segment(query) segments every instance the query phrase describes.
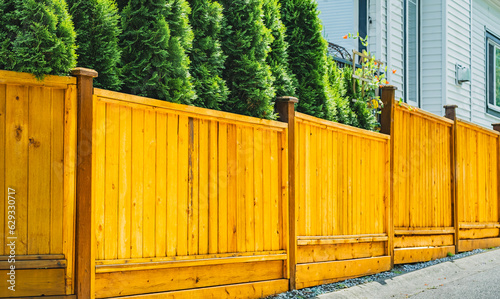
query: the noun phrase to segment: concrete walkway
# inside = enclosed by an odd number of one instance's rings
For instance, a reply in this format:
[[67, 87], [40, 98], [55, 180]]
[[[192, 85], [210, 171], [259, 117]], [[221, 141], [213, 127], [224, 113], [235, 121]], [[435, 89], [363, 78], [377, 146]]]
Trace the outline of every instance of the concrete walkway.
[[373, 282], [326, 294], [321, 295], [315, 298], [327, 299], [334, 298], [416, 298], [422, 299], [433, 298], [458, 298], [465, 299], [469, 298], [480, 299], [495, 299], [500, 298], [500, 249], [499, 249], [439, 264], [426, 268], [381, 281]]

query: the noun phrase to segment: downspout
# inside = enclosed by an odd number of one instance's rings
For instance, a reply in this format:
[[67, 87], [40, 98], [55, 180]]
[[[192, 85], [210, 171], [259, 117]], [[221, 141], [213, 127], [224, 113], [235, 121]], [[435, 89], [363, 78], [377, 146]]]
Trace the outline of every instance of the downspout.
[[469, 0], [469, 67], [471, 74], [471, 78], [469, 91], [470, 97], [470, 121], [473, 122], [473, 101], [472, 90], [473, 86], [472, 65], [472, 0]]

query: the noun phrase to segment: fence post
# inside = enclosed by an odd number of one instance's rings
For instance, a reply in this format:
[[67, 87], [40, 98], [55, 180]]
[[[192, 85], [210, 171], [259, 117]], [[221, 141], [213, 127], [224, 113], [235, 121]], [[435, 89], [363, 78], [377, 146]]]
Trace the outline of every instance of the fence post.
[[288, 257], [288, 268], [290, 280], [289, 281], [289, 288], [292, 290], [296, 289], [296, 264], [297, 242], [297, 230], [296, 226], [297, 220], [297, 204], [295, 200], [295, 105], [298, 101], [298, 99], [294, 97], [278, 97], [276, 103], [276, 111], [279, 115], [279, 120], [288, 123], [288, 156], [289, 202], [289, 234]]
[[395, 99], [395, 92], [397, 88], [391, 85], [381, 87], [382, 94], [381, 92], [381, 99], [383, 103], [384, 107], [382, 110], [381, 119], [381, 133], [388, 134], [386, 135], [391, 135], [391, 130], [393, 122], [393, 107]]
[[[497, 184], [498, 201], [497, 205], [498, 211], [498, 216], [500, 220], [500, 135], [498, 139], [497, 154], [497, 158], [498, 162], [497, 163], [497, 175], [498, 179]], [[500, 123], [494, 123], [496, 124], [492, 124], [493, 128], [493, 130], [500, 132]]]
[[453, 218], [453, 222], [455, 230], [454, 236], [455, 248], [456, 253], [460, 252], [459, 251], [459, 242], [460, 238], [459, 235], [460, 232], [458, 216], [459, 214], [459, 206], [457, 192], [457, 153], [458, 140], [457, 139], [457, 133], [458, 127], [457, 122], [456, 111], [457, 105], [445, 105], [445, 117], [449, 119], [454, 121], [454, 125], [452, 127], [452, 142], [450, 142], [451, 150], [450, 148], [451, 156], [451, 164], [450, 164], [452, 168], [451, 173], [452, 202]]
[[389, 182], [390, 186], [389, 190], [390, 194], [389, 198], [388, 233], [389, 240], [387, 246], [387, 252], [391, 257], [391, 270], [394, 266], [394, 215], [393, 217], [394, 209], [394, 183], [393, 185], [394, 177], [393, 178], [394, 170], [394, 141], [393, 137], [394, 115], [395, 95], [396, 87], [391, 85], [381, 87], [381, 99], [384, 105], [382, 110], [381, 119], [381, 133], [391, 135], [390, 144], [390, 154], [389, 152], [390, 165]]
[[76, 185], [76, 225], [75, 268], [76, 294], [77, 298], [95, 298], [95, 257], [94, 224], [92, 194], [92, 146], [93, 124], [93, 78], [97, 77], [97, 72], [90, 69], [80, 68], [76, 68], [72, 70], [71, 74], [77, 78], [77, 162]]

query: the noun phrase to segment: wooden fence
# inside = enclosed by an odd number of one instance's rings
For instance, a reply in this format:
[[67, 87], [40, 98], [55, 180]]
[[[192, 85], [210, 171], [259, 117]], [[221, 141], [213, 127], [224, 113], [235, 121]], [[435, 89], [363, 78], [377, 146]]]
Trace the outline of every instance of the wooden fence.
[[295, 287], [301, 288], [333, 282], [353, 277], [385, 271], [391, 269], [391, 245], [389, 192], [390, 140], [389, 136], [347, 126], [313, 117], [298, 112], [288, 121], [294, 121], [294, 157], [295, 181], [295, 225], [297, 238]]
[[498, 183], [500, 162], [499, 139], [499, 133], [456, 118], [455, 124], [456, 128], [455, 144], [456, 150], [456, 175], [457, 185], [456, 194], [457, 198], [458, 236], [458, 251], [467, 251], [479, 248], [486, 248], [500, 245], [499, 224], [499, 188]]
[[453, 159], [453, 121], [406, 105], [395, 102], [392, 93], [385, 91], [384, 101], [385, 109], [382, 122], [382, 128], [384, 132], [390, 132], [392, 139], [392, 181], [394, 240], [394, 263], [398, 264], [425, 261], [442, 257], [455, 253], [455, 245]]
[[[4, 71], [0, 71], [0, 229], [0, 273], [3, 277], [0, 281], [0, 297], [16, 297], [73, 294], [74, 262], [74, 228], [76, 133], [76, 78], [47, 76], [43, 82], [37, 80], [27, 74]], [[7, 289], [15, 284], [15, 291]], [[12, 273], [11, 266], [16, 266]]]
[[459, 120], [447, 109], [447, 119], [394, 102], [394, 89], [386, 86], [383, 93], [382, 131], [390, 136], [350, 127], [294, 112], [294, 98], [282, 98], [276, 105], [282, 122], [264, 120], [92, 88], [93, 70], [76, 69], [73, 77], [47, 77], [42, 82], [27, 74], [0, 71], [0, 242], [0, 274], [10, 278], [12, 253], [15, 252], [15, 293], [8, 289], [10, 280], [0, 280], [0, 297], [61, 296], [65, 298], [204, 298], [256, 298], [296, 288], [302, 288], [388, 270], [393, 264], [431, 260], [454, 252], [500, 245], [500, 133]]
[[285, 123], [263, 120], [149, 99], [94, 88], [94, 144], [95, 148], [94, 191], [96, 254], [96, 298], [166, 292], [170, 295], [201, 298], [206, 294], [231, 294], [244, 288], [248, 297], [258, 297], [288, 290], [288, 269], [287, 265], [288, 227], [287, 127]]

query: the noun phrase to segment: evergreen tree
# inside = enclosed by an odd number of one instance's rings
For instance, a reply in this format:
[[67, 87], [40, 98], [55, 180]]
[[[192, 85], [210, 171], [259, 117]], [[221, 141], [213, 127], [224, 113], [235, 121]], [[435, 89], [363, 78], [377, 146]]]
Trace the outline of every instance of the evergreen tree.
[[130, 0], [116, 0], [116, 5], [120, 13], [121, 12], [122, 12], [124, 8], [128, 5], [129, 1]]
[[45, 74], [61, 75], [66, 74], [76, 65], [75, 42], [75, 31], [64, 0], [3, 0], [0, 4], [1, 11], [0, 32], [1, 41], [0, 50], [0, 69], [32, 73], [39, 78], [43, 78]]
[[357, 122], [356, 116], [351, 109], [349, 96], [346, 96], [347, 92], [346, 85], [344, 79], [344, 75], [343, 70], [348, 72], [350, 68], [347, 66], [343, 69], [339, 69], [336, 63], [333, 58], [329, 56], [328, 59], [328, 77], [329, 97], [333, 100], [336, 112], [335, 122], [336, 121], [343, 124], [352, 125]]
[[122, 13], [122, 26], [123, 30], [121, 41], [123, 68], [122, 72], [124, 84], [123, 90], [130, 93], [178, 103], [188, 104], [195, 95], [189, 82], [188, 59], [180, 43], [180, 38], [171, 36], [170, 29], [165, 17], [172, 14], [167, 6], [166, 0], [131, 0]]
[[193, 77], [193, 83], [198, 98], [192, 102], [194, 105], [211, 109], [219, 110], [221, 103], [226, 101], [228, 94], [228, 90], [224, 81], [221, 77], [225, 59], [220, 42], [220, 38], [223, 19], [222, 10], [222, 6], [217, 2], [209, 0], [191, 0], [192, 12], [190, 16], [190, 21], [193, 28], [194, 35], [193, 46], [190, 56], [191, 60], [191, 73]]
[[96, 70], [99, 74], [98, 78], [94, 79], [94, 86], [96, 87], [114, 90], [119, 90], [121, 85], [121, 80], [119, 74], [118, 64], [121, 56], [121, 51], [118, 45], [118, 38], [120, 34], [119, 19], [118, 11], [115, 4], [112, 0], [68, 0], [69, 7], [69, 11], [73, 18], [77, 35], [76, 41], [78, 46], [77, 52], [78, 56], [79, 66], [90, 68]]
[[294, 78], [289, 69], [288, 64], [288, 44], [285, 40], [285, 34], [286, 28], [281, 20], [280, 5], [277, 0], [263, 0], [264, 24], [270, 30], [274, 38], [273, 42], [270, 45], [271, 50], [267, 57], [267, 62], [271, 69], [272, 74], [275, 79], [274, 85], [277, 96], [295, 96], [295, 88], [296, 82], [294, 82]]
[[289, 44], [294, 46], [289, 48], [289, 62], [290, 68], [297, 80], [296, 93], [299, 99], [297, 110], [318, 117], [328, 119], [334, 119], [335, 113], [332, 101], [328, 98], [327, 57], [327, 43], [322, 34], [322, 26], [318, 16], [317, 1], [291, 0], [282, 0], [282, 20], [287, 29], [285, 39]]
[[266, 61], [269, 50], [269, 45], [272, 41], [272, 36], [270, 32], [264, 25], [262, 17], [262, 0], [222, 0], [227, 23], [224, 28], [222, 43], [223, 50], [227, 57], [223, 77], [226, 81], [230, 92], [228, 99], [223, 107], [226, 111], [263, 118], [275, 118], [273, 110], [273, 100], [275, 96], [275, 91], [273, 85], [273, 79], [270, 68]]

